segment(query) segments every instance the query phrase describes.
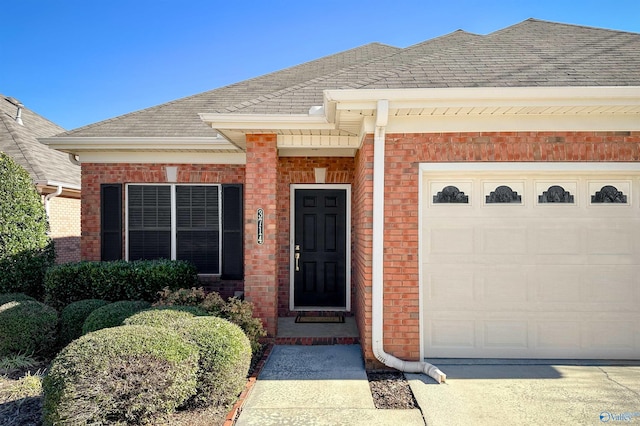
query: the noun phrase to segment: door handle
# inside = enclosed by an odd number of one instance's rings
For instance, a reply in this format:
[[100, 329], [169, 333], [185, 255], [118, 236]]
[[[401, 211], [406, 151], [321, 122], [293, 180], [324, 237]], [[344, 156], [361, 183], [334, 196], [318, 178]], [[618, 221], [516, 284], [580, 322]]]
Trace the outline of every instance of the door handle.
[[295, 270], [297, 273], [300, 269], [299, 268], [299, 263], [300, 255], [299, 251], [300, 249], [300, 245], [295, 245], [295, 250], [296, 252], [294, 256], [295, 260]]

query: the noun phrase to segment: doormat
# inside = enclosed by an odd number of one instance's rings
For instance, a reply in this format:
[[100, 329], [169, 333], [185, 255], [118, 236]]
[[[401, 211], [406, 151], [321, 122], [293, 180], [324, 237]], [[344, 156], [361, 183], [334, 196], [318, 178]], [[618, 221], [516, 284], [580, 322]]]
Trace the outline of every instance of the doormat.
[[304, 316], [298, 315], [295, 320], [295, 323], [344, 323], [344, 316]]

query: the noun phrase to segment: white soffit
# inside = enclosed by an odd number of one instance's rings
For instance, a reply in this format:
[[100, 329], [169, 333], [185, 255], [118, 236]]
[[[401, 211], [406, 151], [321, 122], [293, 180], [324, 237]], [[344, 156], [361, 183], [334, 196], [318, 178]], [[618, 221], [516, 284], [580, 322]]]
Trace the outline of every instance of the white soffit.
[[[290, 150], [297, 148], [335, 148], [336, 134], [326, 134], [329, 130], [337, 131], [344, 141], [353, 137], [356, 150], [365, 134], [375, 132], [376, 111], [379, 99], [389, 103], [387, 133], [415, 133], [497, 131], [621, 131], [640, 130], [640, 86], [614, 87], [597, 87], [509, 87], [463, 88], [389, 89], [350, 89], [324, 90], [323, 114], [270, 115], [266, 114], [199, 114], [203, 121], [219, 131], [238, 136], [245, 134], [262, 132], [278, 134], [278, 148]], [[340, 147], [352, 149], [354, 142], [350, 141]], [[242, 146], [240, 138], [232, 138], [237, 145]], [[310, 147], [309, 134], [316, 140]]]
[[384, 99], [389, 101], [389, 122], [386, 129], [388, 133], [479, 131], [577, 131], [640, 130], [640, 86], [622, 87], [511, 87], [489, 88], [445, 88], [425, 89], [325, 90], [325, 111], [338, 122], [353, 122], [359, 115], [363, 121], [364, 132], [371, 133], [375, 130], [375, 119], [378, 100]]
[[237, 147], [222, 137], [211, 138], [193, 137], [150, 137], [146, 138], [132, 137], [54, 137], [38, 139], [43, 143], [54, 149], [79, 156], [79, 162], [106, 163], [158, 163], [231, 164], [246, 164], [246, 154]]

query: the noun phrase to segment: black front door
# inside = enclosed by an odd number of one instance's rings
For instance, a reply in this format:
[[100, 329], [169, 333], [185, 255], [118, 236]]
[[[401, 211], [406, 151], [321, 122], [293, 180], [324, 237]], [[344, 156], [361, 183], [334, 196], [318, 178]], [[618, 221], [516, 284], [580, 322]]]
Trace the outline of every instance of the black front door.
[[294, 258], [293, 266], [294, 280], [294, 308], [316, 307], [346, 308], [346, 249], [347, 236], [346, 221], [347, 201], [346, 190], [338, 189], [295, 189]]

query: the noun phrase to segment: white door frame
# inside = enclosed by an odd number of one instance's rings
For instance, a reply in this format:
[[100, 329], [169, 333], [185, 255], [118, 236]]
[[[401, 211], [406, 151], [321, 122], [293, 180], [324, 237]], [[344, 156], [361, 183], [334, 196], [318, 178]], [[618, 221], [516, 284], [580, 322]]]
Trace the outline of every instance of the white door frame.
[[[311, 310], [334, 311], [351, 311], [351, 184], [290, 184], [290, 269], [290, 286], [289, 309], [299, 311]], [[295, 222], [295, 191], [298, 189], [310, 189], [325, 190], [336, 189], [345, 190], [346, 194], [346, 210], [345, 227], [346, 233], [345, 237], [346, 241], [345, 254], [345, 277], [346, 305], [344, 308], [340, 307], [307, 307], [294, 309], [294, 272]]]

